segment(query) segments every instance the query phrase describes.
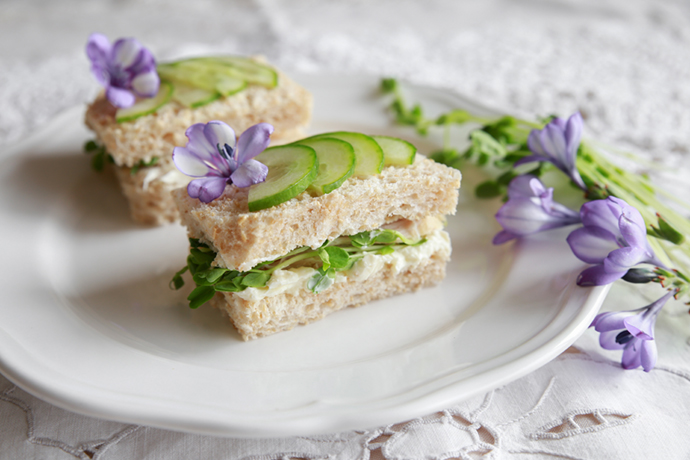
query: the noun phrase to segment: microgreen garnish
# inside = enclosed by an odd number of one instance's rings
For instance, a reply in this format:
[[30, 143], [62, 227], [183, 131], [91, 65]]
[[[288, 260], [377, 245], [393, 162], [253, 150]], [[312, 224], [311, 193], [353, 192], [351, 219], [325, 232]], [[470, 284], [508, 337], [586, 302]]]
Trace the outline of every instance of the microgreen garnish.
[[159, 157], [155, 156], [153, 156], [149, 161], [141, 160], [132, 167], [130, 171], [130, 175], [134, 176], [141, 168], [154, 166], [154, 165], [158, 163], [159, 159]]
[[86, 154], [92, 155], [91, 165], [92, 169], [99, 172], [103, 170], [106, 161], [110, 163], [114, 163], [114, 159], [111, 155], [106, 152], [105, 146], [99, 144], [93, 140], [88, 140], [84, 145], [83, 149]]
[[[567, 240], [574, 255], [591, 266], [580, 273], [576, 283], [581, 286], [602, 286], [620, 279], [632, 283], [659, 283], [667, 292], [655, 302], [640, 309], [599, 314], [591, 325], [601, 334], [600, 343], [605, 349], [623, 349], [622, 364], [625, 369], [641, 368], [650, 371], [656, 363], [656, 346], [654, 340], [654, 326], [657, 316], [670, 297], [689, 299], [690, 290], [690, 247], [685, 236], [690, 235], [690, 222], [660, 199], [660, 194], [687, 208], [687, 202], [654, 187], [647, 176], [630, 173], [610, 162], [606, 155], [611, 149], [603, 148], [593, 141], [581, 139], [585, 123], [578, 112], [566, 118], [549, 116], [534, 122], [510, 116], [491, 118], [476, 116], [463, 110], [453, 110], [434, 119], [426, 118], [420, 105], [407, 108], [397, 81], [388, 79], [382, 82], [382, 90], [393, 95], [391, 109], [398, 123], [412, 126], [422, 135], [435, 126], [445, 129], [444, 148], [430, 156], [436, 161], [455, 168], [468, 161], [486, 168], [493, 177], [477, 186], [474, 194], [480, 198], [503, 197], [505, 202], [495, 216], [503, 230], [494, 237], [493, 244], [500, 244], [535, 233], [565, 226], [582, 225], [569, 233]], [[554, 188], [545, 186], [538, 178], [548, 171], [559, 171], [582, 195], [580, 212], [570, 209], [553, 200]], [[469, 134], [470, 145], [462, 152], [451, 145], [451, 127], [467, 123], [477, 125]], [[644, 263], [651, 268], [638, 268]]]
[[196, 286], [188, 297], [190, 308], [197, 308], [212, 298], [215, 292], [240, 292], [249, 287], [258, 288], [265, 288], [275, 270], [285, 269], [299, 265], [313, 267], [317, 271], [306, 284], [311, 291], [318, 294], [332, 285], [338, 272], [350, 270], [356, 261], [370, 253], [383, 255], [392, 253], [398, 248], [423, 244], [427, 239], [410, 240], [397, 231], [385, 229], [362, 232], [351, 236], [340, 237], [334, 240], [325, 242], [322, 246], [315, 250], [308, 247], [300, 247], [277, 259], [261, 263], [245, 272], [218, 267], [212, 265], [216, 257], [215, 251], [197, 239], [190, 238], [190, 251], [187, 261], [187, 265], [176, 273], [169, 284], [171, 289], [180, 289], [184, 284], [183, 275], [188, 269]]

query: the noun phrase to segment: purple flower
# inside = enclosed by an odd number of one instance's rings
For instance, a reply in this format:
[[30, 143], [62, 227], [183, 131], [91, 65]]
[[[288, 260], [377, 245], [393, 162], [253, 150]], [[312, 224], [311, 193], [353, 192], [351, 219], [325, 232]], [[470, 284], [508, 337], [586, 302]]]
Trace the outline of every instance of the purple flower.
[[605, 200], [597, 200], [586, 203], [581, 207], [580, 215], [584, 226], [571, 232], [567, 239], [573, 253], [582, 261], [596, 265], [586, 269], [579, 275], [577, 284], [582, 286], [605, 285], [623, 277], [629, 269], [641, 263], [646, 263], [658, 266], [664, 266], [656, 257], [647, 240], [645, 223], [639, 211], [619, 198], [609, 197]]
[[634, 369], [641, 366], [645, 372], [649, 372], [656, 364], [657, 356], [657, 351], [654, 339], [654, 327], [658, 314], [673, 294], [673, 292], [669, 292], [661, 298], [649, 305], [638, 310], [615, 312], [607, 312], [597, 315], [590, 327], [594, 327], [596, 331], [600, 333], [599, 341], [602, 348], [609, 350], [616, 350], [623, 349], [622, 362], [622, 367], [626, 369]]
[[156, 69], [155, 59], [149, 50], [145, 48], [134, 38], [127, 38], [119, 39], [112, 46], [106, 36], [94, 32], [89, 38], [86, 49], [87, 55], [91, 61], [91, 69], [98, 82], [106, 88], [106, 96], [113, 105], [122, 108], [133, 106], [137, 97], [154, 97], [158, 90], [160, 81]]
[[204, 203], [208, 203], [221, 196], [227, 183], [232, 183], [241, 188], [262, 182], [266, 179], [268, 168], [264, 164], [252, 159], [268, 147], [274, 127], [267, 123], [260, 123], [247, 129], [236, 142], [234, 130], [222, 121], [211, 121], [206, 124], [201, 123], [195, 124], [187, 129], [186, 134], [189, 140], [186, 147], [175, 147], [173, 151], [173, 160], [178, 169], [186, 175], [201, 178], [190, 181], [187, 189], [190, 197], [197, 198]]
[[515, 178], [511, 182], [508, 189], [509, 200], [498, 210], [496, 218], [504, 229], [494, 237], [493, 244], [501, 244], [518, 237], [573, 224], [580, 222], [580, 217], [578, 213], [554, 201], [552, 197], [554, 188], [547, 188], [533, 175], [523, 175]]
[[528, 146], [533, 154], [517, 161], [514, 166], [535, 161], [545, 161], [553, 164], [567, 175], [583, 190], [587, 189], [576, 167], [576, 157], [581, 138], [583, 127], [583, 121], [580, 113], [576, 112], [566, 120], [556, 117], [541, 130], [531, 130], [528, 139]]

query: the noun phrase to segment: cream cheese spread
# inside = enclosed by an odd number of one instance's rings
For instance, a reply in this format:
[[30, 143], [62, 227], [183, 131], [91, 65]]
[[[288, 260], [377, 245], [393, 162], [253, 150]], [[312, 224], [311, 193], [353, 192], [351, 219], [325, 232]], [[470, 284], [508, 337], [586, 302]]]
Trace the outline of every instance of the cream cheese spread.
[[[427, 260], [434, 254], [438, 253], [440, 257], [446, 258], [450, 257], [451, 247], [449, 234], [442, 230], [437, 230], [426, 237], [427, 239], [424, 243], [416, 246], [405, 246], [397, 248], [393, 253], [384, 255], [368, 254], [356, 261], [350, 270], [336, 273], [335, 283], [350, 281], [362, 282], [381, 270], [387, 269], [396, 274], [415, 266]], [[304, 289], [308, 289], [307, 284], [317, 271], [307, 266], [282, 270], [276, 270], [272, 275], [266, 286], [262, 288], [250, 288], [233, 294], [248, 301], [257, 301], [267, 297], [283, 294], [295, 294]]]

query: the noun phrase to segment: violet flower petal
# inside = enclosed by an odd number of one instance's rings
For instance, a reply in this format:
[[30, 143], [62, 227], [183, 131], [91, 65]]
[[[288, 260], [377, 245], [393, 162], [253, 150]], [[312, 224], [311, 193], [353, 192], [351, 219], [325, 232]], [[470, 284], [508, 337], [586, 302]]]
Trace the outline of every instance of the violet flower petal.
[[533, 154], [533, 155], [526, 156], [518, 160], [514, 163], [514, 166], [520, 166], [520, 165], [533, 162], [550, 161], [548, 157], [540, 155]]
[[155, 96], [159, 89], [160, 81], [158, 74], [155, 69], [145, 73], [141, 73], [133, 78], [131, 85], [135, 94], [141, 97], [151, 97]]
[[237, 170], [233, 172], [230, 178], [235, 185], [242, 188], [265, 181], [268, 171], [268, 167], [256, 160], [251, 159], [241, 164], [241, 165]]
[[186, 147], [189, 151], [194, 153], [199, 159], [214, 164], [214, 158], [218, 153], [216, 145], [212, 145], [206, 137], [204, 133], [205, 123], [197, 123], [188, 128], [185, 133], [188, 139]]
[[622, 332], [618, 330], [613, 330], [611, 331], [606, 331], [601, 333], [599, 337], [599, 342], [601, 347], [607, 350], [619, 350], [625, 348], [626, 344], [621, 344], [616, 341], [617, 336]]
[[657, 359], [658, 354], [656, 345], [655, 341], [651, 340], [644, 340], [641, 345], [640, 354], [640, 362], [645, 372], [650, 372], [655, 366]]
[[619, 248], [614, 236], [608, 231], [599, 227], [590, 227], [584, 226], [573, 231], [567, 236], [567, 241], [574, 255], [581, 260], [588, 263], [602, 263], [610, 252]]
[[569, 154], [569, 158], [575, 158], [576, 153], [580, 143], [583, 129], [583, 120], [580, 113], [577, 112], [570, 116], [565, 125], [564, 129], [567, 147]]
[[611, 251], [608, 256], [604, 259], [603, 263], [607, 271], [612, 272], [627, 272], [632, 267], [641, 263], [645, 260], [646, 254], [645, 250], [638, 247], [624, 247]]
[[518, 237], [518, 235], [513, 234], [505, 230], [503, 230], [496, 234], [492, 240], [492, 244], [495, 245], [499, 245], [514, 239]]
[[648, 244], [646, 228], [644, 221], [638, 210], [631, 206], [627, 206], [622, 211], [622, 213], [619, 219], [619, 226], [621, 234], [626, 241], [631, 246], [642, 247], [646, 247]]
[[503, 228], [513, 234], [520, 236], [528, 235], [534, 233], [559, 226], [561, 221], [558, 217], [555, 217], [546, 213], [540, 203], [536, 203], [528, 198], [514, 198], [505, 203], [499, 210], [496, 215], [496, 219]]
[[560, 169], [569, 168], [572, 164], [567, 157], [567, 153], [566, 149], [567, 145], [565, 141], [564, 133], [561, 127], [554, 123], [550, 123], [545, 126], [541, 133], [540, 140], [544, 151], [548, 152], [554, 161], [554, 162]]
[[193, 180], [189, 183], [187, 189], [188, 193], [191, 198], [197, 198], [204, 203], [208, 203], [220, 197], [223, 193], [227, 184], [227, 178], [223, 177], [213, 176]]
[[134, 95], [128, 90], [123, 89], [113, 86], [109, 86], [106, 91], [106, 95], [108, 99], [111, 103], [117, 107], [121, 108], [125, 108], [130, 107], [134, 104], [136, 100]]
[[111, 55], [112, 60], [123, 68], [127, 68], [135, 64], [138, 58], [140, 58], [139, 54], [142, 47], [138, 40], [131, 38], [121, 38], [114, 43], [112, 48]]
[[[539, 130], [532, 130], [528, 136], [528, 142], [527, 140], [529, 150], [535, 154], [536, 156], [540, 157], [544, 160], [548, 161], [549, 155], [544, 149], [541, 142]], [[526, 158], [523, 158], [517, 161], [525, 162]], [[515, 163], [517, 166], [518, 162]]]
[[602, 263], [598, 265], [595, 265], [584, 270], [579, 275], [576, 284], [584, 287], [605, 285], [613, 282], [623, 277], [626, 272], [608, 272]]
[[622, 212], [618, 206], [609, 202], [608, 198], [607, 200], [597, 200], [588, 202], [582, 205], [580, 212], [583, 225], [587, 227], [599, 227], [609, 231], [615, 240], [616, 236], [620, 234], [619, 223], [620, 216]]
[[231, 147], [235, 148], [236, 140], [236, 136], [234, 130], [227, 124], [221, 121], [214, 120], [207, 123], [203, 129], [203, 133], [209, 144], [215, 153], [217, 150], [219, 144], [221, 148], [227, 144]]
[[605, 312], [598, 315], [595, 319], [592, 324], [597, 332], [605, 332], [613, 330], [620, 330], [625, 328], [625, 319], [630, 316], [630, 312], [626, 311], [617, 311], [613, 312]]
[[624, 349], [621, 362], [623, 369], [635, 369], [641, 365], [641, 358], [640, 353], [642, 344], [642, 340], [634, 338], [629, 342], [627, 343]]
[[172, 157], [175, 165], [179, 171], [186, 175], [194, 177], [203, 177], [209, 175], [217, 175], [217, 170], [209, 168], [208, 164], [202, 160], [186, 147], [174, 147]]
[[110, 53], [111, 46], [109, 41], [105, 35], [98, 33], [91, 33], [87, 42], [86, 53], [88, 58], [93, 62], [97, 62], [104, 66], [107, 64], [107, 59]]
[[509, 198], [530, 198], [539, 196], [547, 190], [540, 181], [533, 175], [526, 174], [515, 177], [509, 184], [507, 192]]
[[243, 132], [237, 142], [238, 159], [239, 163], [244, 163], [255, 157], [267, 148], [270, 142], [270, 136], [274, 130], [273, 126], [267, 123], [259, 123], [249, 128]]

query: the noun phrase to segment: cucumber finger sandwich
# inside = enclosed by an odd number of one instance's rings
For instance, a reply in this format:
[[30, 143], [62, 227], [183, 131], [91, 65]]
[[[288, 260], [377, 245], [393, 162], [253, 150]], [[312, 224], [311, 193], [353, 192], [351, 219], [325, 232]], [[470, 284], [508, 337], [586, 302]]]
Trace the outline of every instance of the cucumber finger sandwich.
[[455, 212], [461, 173], [416, 154], [415, 146], [401, 139], [350, 132], [325, 133], [280, 146], [268, 147], [273, 127], [265, 123], [252, 126], [235, 139], [234, 130], [220, 121], [192, 125], [187, 131], [188, 145], [174, 149], [173, 161], [181, 172], [196, 178], [172, 193], [191, 243], [186, 265], [173, 277], [172, 285], [179, 289], [190, 276], [195, 286], [187, 298], [192, 309], [207, 303], [225, 312], [245, 341], [313, 322], [335, 311], [439, 283], [443, 279], [451, 251], [449, 235], [443, 230], [444, 216]]
[[233, 56], [198, 57], [157, 64], [151, 53], [133, 38], [119, 39], [112, 44], [102, 34], [93, 34], [89, 39], [86, 52], [91, 61], [93, 74], [105, 90], [86, 108], [85, 123], [96, 134], [96, 140], [87, 143], [86, 150], [91, 153], [93, 169], [101, 169], [108, 160], [112, 162], [123, 192], [127, 199], [133, 219], [143, 224], [160, 225], [180, 219], [169, 192], [187, 183], [189, 179], [177, 171], [170, 158], [170, 151], [176, 146], [185, 146], [185, 129], [192, 124], [221, 120], [242, 131], [259, 122], [268, 122], [275, 128], [274, 141], [288, 142], [303, 136], [311, 117], [312, 100], [309, 92], [261, 59]]

